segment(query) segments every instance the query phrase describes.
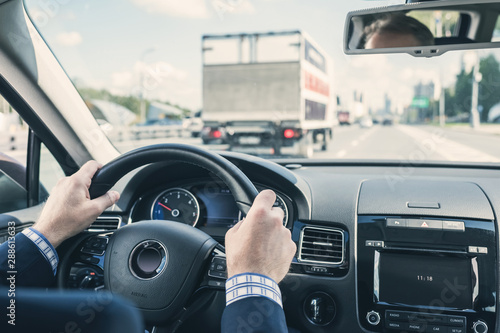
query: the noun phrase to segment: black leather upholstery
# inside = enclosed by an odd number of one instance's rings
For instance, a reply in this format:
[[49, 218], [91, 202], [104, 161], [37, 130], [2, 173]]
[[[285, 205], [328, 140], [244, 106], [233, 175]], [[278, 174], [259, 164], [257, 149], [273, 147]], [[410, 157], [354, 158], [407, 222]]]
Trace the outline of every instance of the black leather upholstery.
[[[69, 332], [94, 333], [105, 332], [138, 333], [144, 332], [143, 324], [138, 310], [121, 298], [106, 292], [90, 292], [76, 291], [65, 293], [33, 289], [16, 290], [15, 297], [9, 297], [7, 289], [0, 289], [0, 305], [7, 313], [0, 322], [0, 332], [35, 332], [39, 333], [50, 332]], [[15, 301], [15, 310], [10, 310], [11, 299]], [[8, 316], [12, 312], [15, 316]]]

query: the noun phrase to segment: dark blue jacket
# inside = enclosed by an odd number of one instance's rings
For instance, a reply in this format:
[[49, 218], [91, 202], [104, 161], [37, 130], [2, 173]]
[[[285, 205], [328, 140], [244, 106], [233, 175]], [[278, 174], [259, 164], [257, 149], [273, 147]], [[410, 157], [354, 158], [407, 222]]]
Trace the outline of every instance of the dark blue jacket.
[[[54, 285], [55, 279], [51, 266], [34, 243], [28, 237], [21, 233], [15, 236], [15, 242], [6, 242], [0, 245], [0, 285], [6, 285], [10, 284], [8, 278], [14, 277], [16, 287], [31, 287], [46, 288]], [[9, 244], [15, 244], [15, 257], [9, 257]]]
[[284, 312], [282, 308], [275, 302], [265, 297], [248, 297], [232, 303], [225, 308], [222, 319], [222, 333], [275, 333], [288, 332]]

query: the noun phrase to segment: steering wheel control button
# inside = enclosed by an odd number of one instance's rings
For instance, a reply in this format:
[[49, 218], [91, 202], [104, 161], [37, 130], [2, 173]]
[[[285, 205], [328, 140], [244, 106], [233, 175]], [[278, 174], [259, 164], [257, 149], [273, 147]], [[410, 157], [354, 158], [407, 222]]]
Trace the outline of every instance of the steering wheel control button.
[[405, 219], [387, 218], [386, 221], [386, 226], [392, 228], [406, 228], [407, 226], [407, 220]]
[[97, 236], [95, 237], [91, 237], [87, 239], [81, 249], [81, 252], [84, 253], [93, 255], [97, 255], [99, 256], [104, 254], [109, 240], [108, 237]]
[[313, 324], [317, 326], [326, 326], [332, 322], [336, 314], [336, 307], [335, 303], [333, 299], [329, 294], [322, 292], [314, 292], [305, 299], [304, 304], [304, 313], [307, 319]]
[[208, 275], [211, 277], [222, 279], [226, 279], [227, 277], [227, 270], [226, 261], [225, 257], [224, 257], [217, 256], [212, 259], [209, 270]]
[[98, 258], [91, 256], [85, 255], [80, 256], [80, 258], [82, 262], [93, 264], [95, 265], [99, 263], [100, 260]]
[[488, 325], [484, 322], [480, 320], [475, 322], [474, 321], [473, 328], [474, 333], [487, 333], [488, 331]]
[[167, 252], [165, 246], [157, 240], [147, 240], [140, 243], [133, 249], [129, 258], [129, 268], [133, 275], [138, 278], [144, 280], [152, 279], [161, 274], [167, 265]]
[[367, 312], [366, 319], [370, 325], [375, 326], [379, 324], [381, 319], [379, 313], [374, 311]]

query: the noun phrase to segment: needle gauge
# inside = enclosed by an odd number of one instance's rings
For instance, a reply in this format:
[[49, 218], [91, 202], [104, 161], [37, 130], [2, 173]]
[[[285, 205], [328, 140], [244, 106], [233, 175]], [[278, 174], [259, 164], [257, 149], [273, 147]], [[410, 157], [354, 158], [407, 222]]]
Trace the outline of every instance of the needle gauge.
[[151, 212], [151, 218], [154, 220], [167, 220], [179, 222], [193, 226], [195, 226], [199, 218], [200, 210], [198, 201], [192, 193], [182, 188], [172, 188], [161, 193], [154, 202]]

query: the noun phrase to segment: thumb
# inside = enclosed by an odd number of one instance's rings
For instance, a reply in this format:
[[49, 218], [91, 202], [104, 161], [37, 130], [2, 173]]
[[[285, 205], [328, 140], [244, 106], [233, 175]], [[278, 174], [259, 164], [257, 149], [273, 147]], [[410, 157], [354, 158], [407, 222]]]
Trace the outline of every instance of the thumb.
[[114, 191], [110, 191], [95, 199], [91, 200], [91, 203], [96, 206], [99, 210], [100, 212], [104, 212], [103, 211], [117, 202], [120, 196], [118, 192]]

